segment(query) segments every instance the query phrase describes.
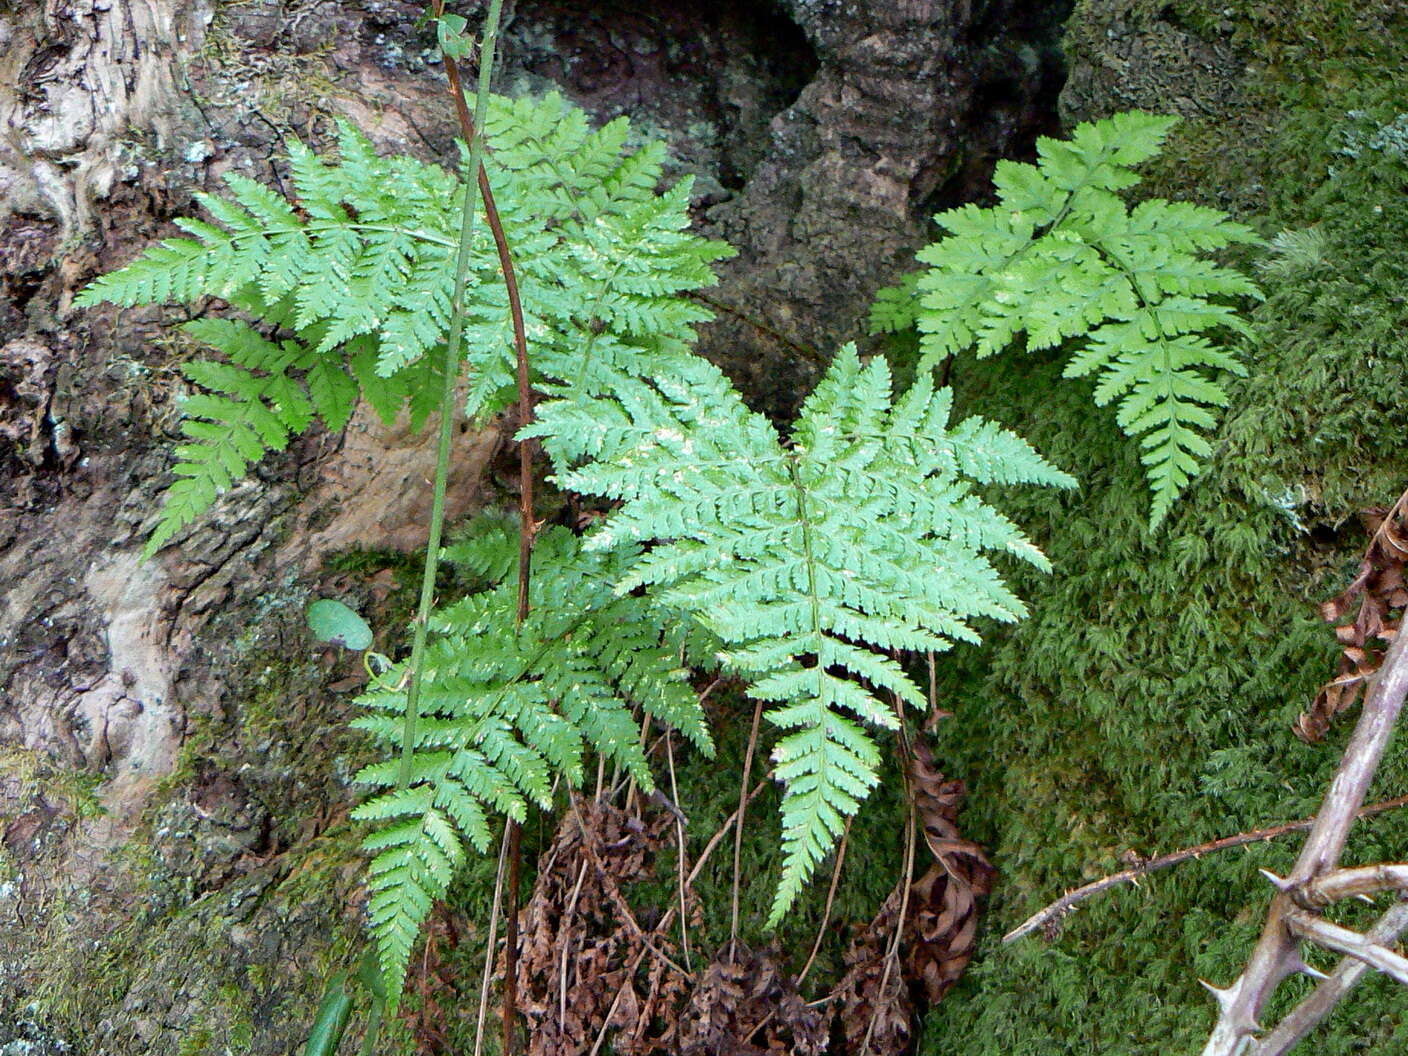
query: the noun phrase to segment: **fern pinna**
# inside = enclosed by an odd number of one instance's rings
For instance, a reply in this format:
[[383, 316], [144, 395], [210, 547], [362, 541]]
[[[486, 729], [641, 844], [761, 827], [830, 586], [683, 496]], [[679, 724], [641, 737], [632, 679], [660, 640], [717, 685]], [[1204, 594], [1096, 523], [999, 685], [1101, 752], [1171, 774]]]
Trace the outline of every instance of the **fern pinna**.
[[[177, 223], [194, 238], [168, 239], [128, 266], [91, 284], [74, 303], [155, 304], [217, 297], [292, 338], [265, 342], [250, 330], [199, 325], [191, 332], [243, 370], [239, 376], [207, 364], [187, 364], [187, 378], [219, 395], [189, 401], [173, 486], [147, 547], [149, 554], [170, 541], [268, 450], [278, 450], [310, 420], [294, 394], [306, 390], [318, 414], [333, 428], [341, 427], [361, 392], [388, 423], [405, 407], [417, 427], [434, 407], [439, 388], [436, 350], [447, 336], [462, 190], [458, 176], [408, 157], [379, 157], [366, 138], [345, 122], [340, 127], [337, 164], [326, 164], [295, 139], [288, 144], [292, 200], [236, 173], [225, 178], [233, 200], [202, 194], [198, 199], [216, 223], [186, 219]], [[689, 179], [659, 194], [665, 148], [657, 143], [627, 150], [629, 123], [623, 118], [592, 131], [584, 114], [554, 94], [535, 101], [494, 98], [485, 129], [495, 150], [485, 162], [515, 254], [536, 381], [586, 383], [594, 366], [653, 352], [660, 343], [687, 343], [710, 312], [679, 294], [716, 282], [711, 265], [732, 250], [688, 233]], [[471, 369], [469, 412], [483, 416], [510, 402], [514, 369], [506, 293], [490, 236], [484, 231], [472, 247], [465, 344]]]
[[411, 950], [435, 900], [444, 895], [468, 844], [483, 852], [490, 845], [489, 811], [523, 821], [529, 804], [549, 808], [555, 776], [580, 784], [586, 748], [620, 765], [647, 791], [654, 785], [640, 742], [634, 706], [676, 729], [710, 755], [713, 747], [675, 641], [668, 640], [649, 599], [612, 592], [636, 555], [634, 548], [583, 552], [576, 537], [561, 527], [543, 532], [536, 545], [529, 617], [516, 627], [517, 586], [509, 572], [517, 556], [516, 523], [492, 516], [476, 520], [472, 534], [445, 551], [445, 559], [477, 575], [492, 575], [500, 583], [438, 609], [433, 616], [410, 784], [398, 789], [405, 700], [403, 664], [392, 667], [360, 701], [371, 713], [354, 721], [387, 749], [387, 760], [362, 769], [357, 781], [381, 790], [359, 807], [353, 816], [379, 826], [364, 846], [376, 854], [371, 866], [369, 917], [391, 993], [399, 993]]
[[1015, 620], [1025, 612], [986, 554], [1002, 552], [1045, 568], [1046, 560], [1015, 526], [975, 493], [975, 484], [1075, 485], [1072, 478], [1047, 464], [1019, 437], [977, 417], [950, 425], [951, 393], [934, 391], [928, 375], [895, 401], [884, 361], [864, 364], [848, 345], [805, 404], [787, 445], [764, 417], [749, 411], [719, 370], [696, 356], [658, 365], [648, 376], [618, 377], [612, 398], [544, 406], [538, 435], [573, 438], [547, 445], [561, 463], [581, 465], [558, 474], [562, 486], [621, 503], [585, 544], [598, 553], [649, 542], [615, 587], [620, 594], [644, 586], [660, 605], [698, 620], [724, 644], [719, 657], [726, 669], [747, 678], [751, 696], [775, 704], [766, 717], [785, 733], [774, 751], [775, 774], [783, 783], [783, 871], [768, 921], [775, 926], [878, 778], [879, 752], [862, 723], [890, 730], [899, 724], [898, 702], [923, 707], [926, 701], [895, 658], [896, 651], [946, 650], [953, 641], [976, 641], [975, 617]]
[[1117, 193], [1139, 182], [1131, 167], [1156, 155], [1177, 119], [1132, 112], [1076, 127], [1069, 141], [1039, 139], [1037, 165], [1001, 160], [993, 176], [1000, 203], [985, 209], [971, 204], [939, 214], [935, 220], [949, 235], [918, 253], [927, 269], [879, 297], [870, 320], [875, 331], [904, 329], [916, 323], [921, 333], [921, 368], [930, 368], [951, 354], [971, 349], [983, 357], [1003, 350], [1024, 333], [1029, 350], [1074, 343], [1065, 377], [1096, 375], [1095, 402], [1102, 406], [1118, 400], [1117, 422], [1127, 435], [1140, 437], [1143, 461], [1153, 495], [1149, 526], [1156, 528], [1212, 450], [1205, 433], [1215, 425], [1215, 411], [1229, 400], [1218, 373], [1246, 374], [1234, 352], [1207, 336], [1218, 331], [1250, 332], [1227, 300], [1261, 296], [1256, 286], [1238, 271], [1203, 260], [1197, 254], [1259, 239], [1253, 232], [1216, 209], [1152, 199], [1129, 209]]

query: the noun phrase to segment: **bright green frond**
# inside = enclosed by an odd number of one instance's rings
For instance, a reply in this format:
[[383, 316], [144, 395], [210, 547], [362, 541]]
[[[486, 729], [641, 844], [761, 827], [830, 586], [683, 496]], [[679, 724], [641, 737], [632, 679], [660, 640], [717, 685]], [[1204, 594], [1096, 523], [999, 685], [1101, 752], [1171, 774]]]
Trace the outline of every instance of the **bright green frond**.
[[1235, 351], [1208, 335], [1250, 334], [1230, 301], [1262, 296], [1253, 282], [1239, 272], [1197, 255], [1259, 240], [1251, 229], [1208, 207], [1155, 199], [1129, 209], [1117, 193], [1139, 182], [1132, 167], [1157, 154], [1176, 119], [1132, 111], [1076, 127], [1069, 140], [1039, 139], [1037, 165], [1001, 161], [993, 177], [1001, 203], [988, 209], [969, 204], [935, 217], [948, 235], [917, 254], [928, 269], [918, 277], [913, 298], [888, 290], [874, 312], [877, 330], [903, 324], [911, 311], [921, 336], [921, 370], [937, 367], [951, 354], [970, 350], [984, 357], [1023, 341], [1029, 350], [1069, 345], [1073, 352], [1066, 376], [1097, 376], [1097, 404], [1120, 400], [1116, 421], [1127, 435], [1140, 437], [1152, 495], [1151, 528], [1156, 527], [1196, 473], [1217, 418], [1208, 409], [1227, 405], [1222, 373], [1244, 374]]
[[[307, 350], [296, 375], [311, 413], [266, 417], [271, 392], [246, 380], [238, 394], [217, 390], [240, 405], [204, 404], [203, 428], [188, 432], [201, 450], [182, 461], [149, 553], [197, 516], [266, 449], [278, 447], [317, 416], [332, 430], [346, 425], [360, 391], [388, 423], [405, 409], [417, 429], [437, 404], [442, 351], [448, 332], [464, 184], [460, 176], [407, 157], [384, 157], [351, 123], [339, 123], [337, 161], [321, 160], [295, 139], [286, 144], [292, 177], [289, 198], [238, 173], [226, 177], [228, 196], [198, 195], [209, 219], [177, 221], [191, 238], [171, 239], [89, 286], [76, 301], [82, 307], [105, 301], [124, 306], [222, 298], [270, 328], [289, 328]], [[619, 363], [692, 342], [695, 326], [711, 314], [686, 294], [715, 282], [712, 265], [733, 251], [690, 233], [688, 179], [660, 192], [666, 148], [657, 141], [630, 147], [630, 125], [623, 117], [592, 131], [585, 114], [555, 94], [542, 99], [493, 99], [485, 129], [494, 149], [486, 163], [514, 254], [536, 384], [556, 398], [574, 391], [602, 391]], [[464, 346], [471, 367], [470, 412], [479, 417], [501, 410], [512, 397], [515, 366], [506, 290], [490, 234], [483, 225], [470, 249]], [[222, 336], [202, 339], [234, 359]], [[187, 376], [198, 385], [217, 375], [197, 370]], [[245, 362], [255, 373], [280, 373]]]
[[863, 363], [852, 346], [844, 348], [804, 406], [789, 444], [745, 406], [718, 370], [698, 359], [657, 364], [649, 375], [621, 373], [606, 395], [544, 409], [546, 435], [579, 437], [570, 449], [559, 443], [558, 462], [585, 461], [557, 475], [561, 485], [622, 502], [587, 543], [602, 553], [641, 543], [650, 544], [617, 582], [618, 595], [645, 586], [663, 605], [690, 614], [718, 638], [726, 667], [749, 680], [753, 695], [778, 704], [766, 713], [771, 722], [791, 731], [782, 743], [778, 774], [788, 783], [783, 803], [785, 863], [773, 920], [781, 915], [875, 780], [876, 749], [861, 725], [894, 726], [894, 698], [919, 706], [925, 700], [891, 656], [893, 651], [947, 648], [953, 640], [977, 640], [971, 623], [981, 617], [1012, 620], [1024, 611], [984, 554], [1003, 550], [1042, 565], [1041, 553], [972, 490], [982, 482], [1074, 483], [1012, 434], [977, 419], [950, 426], [948, 391], [935, 393], [927, 376], [897, 401], [892, 400], [890, 373], [882, 360]]
[[[645, 598], [617, 596], [612, 589], [636, 551], [583, 552], [576, 537], [560, 527], [543, 532], [535, 546], [530, 616], [517, 624], [516, 525], [509, 517], [489, 515], [475, 521], [445, 555], [475, 576], [499, 582], [434, 611], [409, 786], [398, 788], [400, 762], [376, 764], [361, 771], [357, 780], [379, 791], [360, 806], [355, 816], [379, 826], [365, 845], [374, 852], [371, 920], [383, 963], [393, 983], [399, 980], [429, 906], [442, 894], [466, 841], [482, 851], [490, 841], [487, 815], [498, 812], [522, 820], [530, 804], [547, 807], [555, 775], [580, 782], [585, 751], [592, 750], [624, 766], [647, 789], [653, 780], [639, 741], [638, 708], [676, 727], [703, 751], [713, 751], [699, 705], [672, 643], [662, 638], [661, 621]], [[403, 749], [404, 668], [397, 664], [360, 701], [370, 712], [356, 723], [394, 753]]]

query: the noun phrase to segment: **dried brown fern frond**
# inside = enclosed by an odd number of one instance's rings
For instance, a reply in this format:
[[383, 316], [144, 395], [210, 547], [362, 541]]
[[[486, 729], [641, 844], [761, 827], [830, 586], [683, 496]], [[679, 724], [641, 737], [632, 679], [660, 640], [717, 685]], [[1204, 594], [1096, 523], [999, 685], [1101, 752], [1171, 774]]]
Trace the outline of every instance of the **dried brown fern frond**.
[[[1310, 744], [1323, 739], [1336, 715], [1354, 705], [1383, 660], [1383, 646], [1392, 641], [1400, 628], [1403, 609], [1408, 602], [1404, 576], [1408, 555], [1408, 491], [1390, 508], [1377, 507], [1363, 512], [1373, 536], [1354, 579], [1342, 593], [1321, 605], [1321, 616], [1335, 626], [1335, 634], [1343, 649], [1336, 677], [1322, 687], [1311, 707], [1298, 717], [1292, 729], [1300, 739]], [[1358, 607], [1351, 621], [1344, 620], [1357, 603]]]
[[[868, 1032], [870, 1056], [896, 1056], [910, 1050], [916, 1033], [916, 1016], [922, 1003], [936, 1004], [959, 979], [974, 953], [980, 908], [977, 900], [990, 893], [996, 872], [979, 846], [961, 835], [956, 822], [965, 791], [962, 781], [944, 779], [927, 744], [915, 739], [907, 763], [910, 792], [925, 841], [935, 861], [911, 886], [905, 901], [902, 879], [871, 922], [856, 936], [844, 957], [849, 969], [837, 990], [839, 1013], [849, 1052], [859, 1052]], [[884, 972], [892, 934], [899, 925], [900, 906], [906, 905], [900, 971]]]

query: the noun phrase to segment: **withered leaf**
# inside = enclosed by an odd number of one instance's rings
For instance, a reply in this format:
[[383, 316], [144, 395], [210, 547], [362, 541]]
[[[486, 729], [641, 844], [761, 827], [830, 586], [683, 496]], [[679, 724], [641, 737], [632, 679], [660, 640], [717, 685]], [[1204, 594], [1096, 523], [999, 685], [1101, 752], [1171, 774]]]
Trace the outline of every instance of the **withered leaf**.
[[913, 805], [934, 863], [910, 886], [899, 963], [886, 972], [886, 962], [903, 900], [903, 888], [898, 884], [869, 925], [858, 934], [845, 955], [848, 971], [837, 991], [841, 1027], [850, 1052], [859, 1052], [869, 1036], [868, 1051], [873, 1056], [896, 1056], [909, 1051], [914, 1041], [917, 1015], [923, 1004], [936, 1004], [959, 979], [974, 953], [980, 909], [978, 899], [990, 893], [996, 873], [980, 847], [959, 834], [957, 819], [964, 792], [963, 782], [944, 779], [927, 744], [918, 739], [912, 746], [908, 766]]
[[[1408, 491], [1390, 509], [1374, 508], [1363, 513], [1372, 538], [1353, 580], [1343, 592], [1320, 606], [1322, 618], [1335, 625], [1336, 640], [1343, 646], [1337, 675], [1322, 687], [1312, 705], [1296, 719], [1292, 731], [1302, 740], [1310, 744], [1324, 739], [1336, 715], [1353, 706], [1382, 662], [1384, 650], [1375, 643], [1390, 643], [1397, 633], [1408, 597], [1404, 579], [1405, 563], [1408, 559]], [[1352, 621], [1342, 622], [1357, 603], [1358, 609]]]
[[[662, 813], [643, 819], [606, 802], [584, 800], [562, 817], [553, 841], [541, 859], [533, 893], [521, 914], [518, 971], [519, 1011], [529, 1023], [527, 1056], [569, 1056], [590, 1052], [602, 1030], [612, 1030], [611, 1051], [627, 1056], [674, 1051], [674, 1009], [688, 992], [687, 983], [647, 948], [644, 935], [631, 923], [621, 888], [650, 875], [654, 856], [674, 827], [671, 817]], [[667, 935], [649, 935], [652, 948], [673, 959], [675, 954]]]
[[680, 1019], [680, 1056], [821, 1056], [827, 1049], [827, 1017], [803, 1001], [791, 976], [782, 971], [775, 952], [724, 948], [704, 973]]

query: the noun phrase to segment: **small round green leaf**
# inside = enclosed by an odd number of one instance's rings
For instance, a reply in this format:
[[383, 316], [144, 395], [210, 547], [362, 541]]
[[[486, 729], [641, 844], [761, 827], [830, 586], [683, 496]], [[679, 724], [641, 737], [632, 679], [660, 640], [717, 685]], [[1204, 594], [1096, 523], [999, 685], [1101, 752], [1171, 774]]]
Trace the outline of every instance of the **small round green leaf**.
[[307, 611], [307, 622], [310, 629], [318, 640], [357, 651], [365, 650], [371, 646], [374, 638], [371, 629], [362, 617], [344, 603], [330, 599], [322, 599], [311, 604]]
[[439, 18], [437, 28], [438, 42], [443, 52], [452, 59], [460, 59], [466, 57], [472, 50], [474, 40], [465, 34], [467, 20], [462, 16], [446, 13]]

